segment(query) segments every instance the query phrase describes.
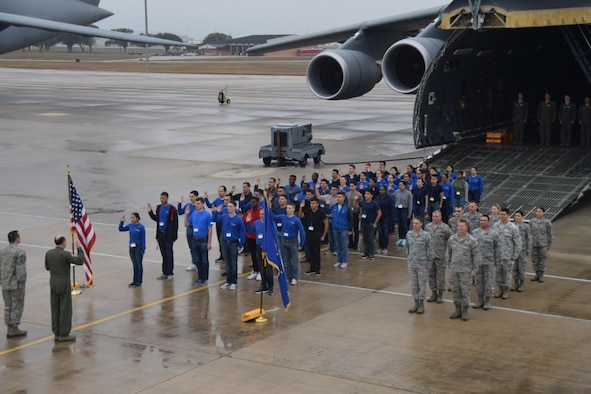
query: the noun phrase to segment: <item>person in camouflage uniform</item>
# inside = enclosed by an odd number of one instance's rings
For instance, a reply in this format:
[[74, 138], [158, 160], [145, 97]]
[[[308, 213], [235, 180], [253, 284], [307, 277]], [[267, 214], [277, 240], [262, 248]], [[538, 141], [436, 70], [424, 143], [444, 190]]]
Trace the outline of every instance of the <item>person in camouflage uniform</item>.
[[429, 272], [429, 285], [432, 291], [432, 296], [426, 301], [441, 303], [443, 302], [442, 298], [445, 287], [445, 252], [448, 240], [452, 233], [450, 227], [442, 221], [442, 215], [440, 211], [434, 211], [432, 214], [432, 221], [426, 225], [425, 230], [430, 235], [434, 250], [434, 257], [433, 264]]
[[480, 264], [480, 252], [478, 246], [478, 242], [473, 236], [468, 233], [468, 223], [465, 219], [461, 219], [458, 224], [458, 233], [454, 234], [449, 238], [446, 251], [446, 265], [450, 274], [450, 280], [452, 287], [452, 291], [455, 308], [455, 312], [449, 318], [456, 319], [461, 317], [463, 321], [468, 321], [468, 309], [470, 302], [470, 286]]
[[452, 232], [452, 234], [457, 232], [457, 225], [460, 219], [462, 219], [462, 218], [464, 214], [464, 210], [463, 206], [457, 206], [455, 207], [454, 208], [454, 216], [449, 219], [448, 221], [448, 225], [450, 228]]
[[2, 292], [5, 305], [4, 312], [4, 320], [7, 327], [7, 338], [13, 338], [27, 335], [27, 331], [18, 329], [24, 308], [26, 276], [26, 252], [19, 245], [21, 241], [19, 232], [15, 230], [8, 233], [8, 239], [9, 245], [0, 251], [0, 284], [2, 288]]
[[490, 219], [488, 215], [482, 215], [480, 219], [480, 227], [474, 230], [472, 234], [477, 240], [481, 257], [481, 261], [475, 279], [477, 293], [479, 298], [478, 302], [473, 305], [473, 308], [482, 308], [488, 311], [491, 307], [491, 300], [494, 290], [495, 267], [500, 261], [501, 252], [498, 233], [494, 230], [490, 228]]
[[429, 275], [429, 271], [433, 266], [434, 253], [433, 244], [430, 236], [426, 231], [422, 230], [422, 220], [418, 217], [413, 219], [412, 224], [413, 230], [406, 233], [406, 241], [407, 259], [409, 275], [414, 302], [414, 306], [409, 309], [409, 313], [415, 313], [420, 314], [424, 313], [424, 302], [426, 294], [426, 286]]
[[515, 220], [515, 224], [519, 231], [521, 238], [521, 250], [516, 261], [515, 261], [513, 270], [514, 286], [511, 290], [521, 292], [524, 290], [524, 286], [526, 267], [528, 258], [531, 254], [532, 246], [532, 239], [530, 226], [526, 223], [523, 222], [523, 212], [519, 210], [515, 212], [514, 218]]
[[531, 257], [533, 268], [536, 274], [536, 276], [530, 280], [533, 281], [544, 282], [544, 274], [547, 264], [548, 253], [551, 248], [554, 236], [552, 225], [550, 221], [544, 217], [545, 213], [545, 209], [539, 206], [536, 210], [536, 218], [530, 221], [529, 226], [530, 224], [532, 239], [532, 248]]
[[499, 233], [499, 239], [501, 251], [500, 262], [496, 267], [496, 279], [499, 289], [499, 293], [494, 297], [505, 299], [509, 298], [509, 288], [511, 284], [511, 279], [513, 271], [513, 265], [520, 253], [522, 248], [521, 236], [517, 227], [513, 223], [509, 221], [509, 209], [503, 208], [500, 213], [501, 220], [492, 228]]
[[468, 212], [464, 213], [463, 217], [467, 222], [469, 226], [468, 230], [471, 235], [472, 231], [480, 226], [479, 221], [481, 215], [482, 214], [478, 212], [478, 204], [475, 202], [470, 202], [468, 208]]

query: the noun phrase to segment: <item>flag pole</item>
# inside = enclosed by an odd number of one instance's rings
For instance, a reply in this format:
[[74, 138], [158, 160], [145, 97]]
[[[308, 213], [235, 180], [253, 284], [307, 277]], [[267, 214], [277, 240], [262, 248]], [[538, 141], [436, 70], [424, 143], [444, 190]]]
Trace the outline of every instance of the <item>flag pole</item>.
[[[260, 296], [260, 302], [259, 315], [255, 320], [256, 323], [265, 323], [269, 320], [264, 316], [265, 312], [263, 308], [263, 293], [262, 289], [263, 287], [263, 283], [261, 283], [260, 287], [261, 291]], [[266, 271], [267, 262], [267, 258], [266, 253], [263, 253], [263, 265], [262, 269]], [[265, 280], [266, 279], [266, 275], [264, 275]]]
[[[263, 308], [263, 293], [262, 289], [264, 284], [261, 282], [260, 287], [261, 290], [260, 295], [260, 301], [259, 316], [255, 320], [255, 322], [260, 323], [266, 323], [268, 320], [264, 315], [265, 312]], [[262, 253], [263, 261], [262, 260], [263, 266], [261, 267], [264, 274], [266, 274], [262, 276], [266, 279], [267, 253]], [[263, 190], [263, 198], [266, 202], [267, 195], [266, 188], [266, 181]], [[264, 210], [263, 215], [264, 217]]]
[[[72, 213], [72, 196], [70, 188], [71, 180], [71, 173], [69, 170], [69, 164], [67, 164], [68, 190], [69, 209], [70, 215], [70, 227], [72, 255], [76, 254], [75, 253], [75, 242], [74, 233], [75, 231], [73, 226]], [[81, 294], [81, 290], [78, 288], [80, 287], [78, 283], [76, 283], [75, 274], [75, 266], [71, 264], [72, 271], [71, 295], [77, 295]]]

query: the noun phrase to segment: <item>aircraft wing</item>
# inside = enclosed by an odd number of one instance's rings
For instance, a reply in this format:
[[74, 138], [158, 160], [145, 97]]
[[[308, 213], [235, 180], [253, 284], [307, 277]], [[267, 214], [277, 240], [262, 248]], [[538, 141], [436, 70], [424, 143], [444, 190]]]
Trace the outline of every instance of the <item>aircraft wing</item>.
[[104, 30], [92, 27], [73, 24], [31, 17], [8, 13], [0, 12], [0, 23], [21, 27], [26, 27], [58, 32], [72, 33], [85, 36], [98, 37], [147, 44], [173, 46], [191, 46], [191, 45], [175, 41], [113, 31]]
[[396, 40], [415, 35], [423, 28], [435, 19], [439, 13], [446, 5], [426, 9], [368, 21], [359, 24], [355, 24], [299, 36], [295, 36], [285, 39], [255, 46], [246, 51], [250, 54], [259, 54], [276, 51], [334, 42], [344, 42], [360, 30], [377, 31], [384, 33], [388, 33]]

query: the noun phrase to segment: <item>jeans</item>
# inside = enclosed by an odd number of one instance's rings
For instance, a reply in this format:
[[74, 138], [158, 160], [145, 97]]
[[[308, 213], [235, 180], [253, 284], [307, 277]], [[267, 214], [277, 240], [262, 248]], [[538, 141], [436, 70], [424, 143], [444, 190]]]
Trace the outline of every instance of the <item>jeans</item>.
[[337, 262], [344, 263], [348, 263], [348, 230], [333, 229], [333, 234], [335, 241], [335, 249], [337, 253]]
[[375, 230], [372, 223], [361, 223], [361, 230], [364, 243], [364, 249], [363, 256], [373, 258], [375, 253]]
[[458, 206], [464, 207], [465, 203], [465, 197], [457, 198], [458, 197], [454, 198], [454, 207], [460, 207]]
[[321, 263], [321, 255], [320, 253], [321, 243], [320, 239], [322, 235], [320, 232], [307, 231], [306, 236], [306, 241], [305, 243], [309, 251], [310, 271], [317, 273], [320, 273]]
[[299, 265], [298, 246], [298, 242], [288, 242], [285, 238], [281, 245], [281, 250], [282, 258], [284, 265], [288, 281], [294, 279], [299, 280]]
[[207, 246], [208, 242], [207, 238], [202, 238], [198, 239], [194, 238], [192, 240], [192, 252], [195, 254], [196, 260], [194, 263], [197, 269], [198, 276], [198, 280], [204, 281], [208, 280], [209, 269], [208, 250]]
[[388, 218], [381, 218], [379, 222], [378, 221], [378, 226], [377, 228], [379, 233], [378, 244], [380, 249], [388, 249], [389, 237], [389, 222]]
[[232, 241], [222, 240], [222, 253], [226, 269], [226, 282], [229, 284], [237, 284], [237, 270], [238, 248], [238, 241]]
[[129, 254], [132, 262], [133, 268], [133, 278], [132, 283], [137, 285], [141, 285], [143, 281], [143, 255], [142, 251], [143, 249], [143, 245], [137, 245], [134, 247], [129, 246]]
[[331, 220], [329, 220], [328, 236], [329, 250], [330, 252], [334, 252], [336, 249], [335, 241], [334, 236], [332, 224]]
[[192, 226], [188, 226], [187, 228], [186, 226], [186, 237], [188, 246], [190, 250], [192, 264], [196, 266], [197, 262], [197, 258], [196, 253], [194, 249], [193, 236], [193, 228]]
[[398, 236], [399, 240], [405, 240], [406, 238], [406, 234], [408, 231], [408, 208], [395, 208], [397, 221], [398, 223]]
[[173, 241], [169, 241], [165, 239], [163, 233], [158, 233], [157, 240], [162, 257], [162, 274], [168, 276], [172, 276], [173, 274], [174, 266]]
[[353, 212], [353, 220], [352, 233], [349, 237], [349, 248], [356, 250], [358, 247], [360, 229], [359, 228], [359, 211], [355, 212]]

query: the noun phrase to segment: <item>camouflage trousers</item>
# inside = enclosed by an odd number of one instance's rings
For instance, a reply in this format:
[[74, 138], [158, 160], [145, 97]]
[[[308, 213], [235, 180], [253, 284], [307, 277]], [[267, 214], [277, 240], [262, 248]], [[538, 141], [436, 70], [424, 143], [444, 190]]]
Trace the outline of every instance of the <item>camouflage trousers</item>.
[[414, 267], [409, 265], [408, 269], [412, 295], [414, 300], [425, 300], [426, 294], [427, 282], [429, 278], [429, 270], [425, 267]]
[[525, 275], [527, 262], [527, 254], [522, 254], [524, 255], [520, 255], [514, 263], [513, 270], [513, 278], [516, 280], [523, 280], [525, 279]]
[[452, 289], [453, 300], [455, 305], [467, 307], [470, 305], [470, 294], [471, 290], [472, 278], [469, 272], [453, 272], [452, 270], [450, 277], [450, 282]]
[[505, 260], [501, 260], [500, 264], [496, 266], [496, 280], [497, 284], [500, 288], [505, 287], [510, 287], [511, 285], [513, 270], [513, 261], [509, 259]]
[[478, 295], [486, 297], [492, 297], [494, 292], [494, 282], [496, 273], [494, 265], [481, 265], [478, 270], [475, 277], [475, 283]]
[[25, 290], [4, 290], [2, 291], [5, 306], [4, 311], [4, 320], [6, 325], [19, 325], [23, 312], [24, 306]]
[[534, 272], [539, 272], [537, 271], [545, 272], [546, 268], [548, 255], [548, 251], [547, 247], [532, 247], [531, 258]]
[[441, 291], [445, 291], [445, 264], [443, 259], [435, 258], [432, 265], [431, 269], [429, 271], [429, 283], [430, 289], [434, 292]]

